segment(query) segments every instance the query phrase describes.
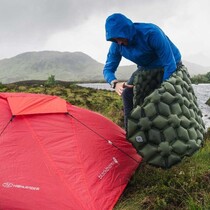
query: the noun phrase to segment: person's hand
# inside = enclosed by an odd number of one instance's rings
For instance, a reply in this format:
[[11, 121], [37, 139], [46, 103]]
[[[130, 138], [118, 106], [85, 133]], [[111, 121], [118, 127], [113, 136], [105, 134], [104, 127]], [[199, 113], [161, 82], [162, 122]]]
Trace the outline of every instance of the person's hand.
[[125, 88], [133, 88], [133, 85], [129, 85], [125, 82], [119, 82], [116, 84], [115, 91], [116, 93], [121, 96], [124, 89]]

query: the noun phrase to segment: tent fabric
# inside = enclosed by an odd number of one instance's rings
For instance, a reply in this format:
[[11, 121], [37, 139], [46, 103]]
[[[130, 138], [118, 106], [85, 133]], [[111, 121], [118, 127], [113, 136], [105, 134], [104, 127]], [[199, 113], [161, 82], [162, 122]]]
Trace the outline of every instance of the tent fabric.
[[66, 101], [60, 98], [53, 96], [44, 96], [46, 95], [40, 96], [34, 95], [30, 97], [24, 96], [10, 95], [7, 99], [8, 102], [13, 115], [18, 115], [35, 114], [39, 114], [58, 113], [67, 113]]
[[164, 168], [169, 168], [178, 163], [185, 157], [191, 156], [202, 147], [204, 139], [205, 129], [205, 125], [202, 119], [202, 114], [197, 102], [197, 99], [195, 95], [187, 69], [184, 65], [180, 65], [177, 71], [167, 80], [161, 83], [162, 73], [163, 73], [161, 69], [154, 71], [138, 71], [135, 76], [134, 81], [135, 85], [134, 92], [134, 107], [128, 120], [128, 125], [127, 138], [132, 143], [139, 153], [148, 164]]
[[[0, 209], [19, 209], [30, 210], [45, 209], [56, 210], [60, 209], [65, 210], [105, 210], [113, 208], [142, 159], [130, 142], [126, 141], [125, 131], [105, 117], [95, 112], [74, 106], [69, 103], [65, 102], [66, 112], [63, 105], [63, 101], [57, 97], [45, 96], [37, 94], [29, 94], [8, 93], [4, 94], [0, 94], [0, 158], [1, 162], [0, 167]], [[62, 106], [63, 114], [53, 110], [53, 105], [56, 111], [56, 103], [60, 107], [60, 101]], [[44, 111], [47, 107], [49, 107], [49, 112]]]

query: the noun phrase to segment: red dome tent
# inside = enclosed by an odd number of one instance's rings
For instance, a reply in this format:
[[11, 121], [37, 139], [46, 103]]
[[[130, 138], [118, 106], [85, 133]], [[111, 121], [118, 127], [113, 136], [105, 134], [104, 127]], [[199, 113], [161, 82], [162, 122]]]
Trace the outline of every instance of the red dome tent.
[[112, 209], [126, 186], [131, 176], [141, 161], [141, 157], [136, 152], [136, 151], [126, 139], [124, 130], [106, 118], [94, 112], [71, 105], [59, 97], [36, 94], [12, 93], [1, 93], [0, 96], [0, 199], [0, 210], [20, 209], [27, 210], [95, 210]]

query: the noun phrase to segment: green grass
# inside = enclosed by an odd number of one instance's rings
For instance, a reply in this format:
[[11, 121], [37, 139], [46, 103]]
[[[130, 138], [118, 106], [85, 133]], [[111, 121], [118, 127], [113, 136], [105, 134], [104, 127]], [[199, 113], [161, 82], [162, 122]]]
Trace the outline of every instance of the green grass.
[[191, 157], [187, 157], [179, 164], [167, 170], [162, 169], [153, 167], [148, 165], [142, 164], [136, 172], [117, 204], [114, 210], [139, 210], [143, 209], [146, 210], [157, 209], [164, 210], [181, 209], [198, 210], [200, 209], [205, 210], [210, 209], [210, 140], [206, 140], [206, 142], [203, 148]]
[[[210, 210], [210, 130], [209, 128], [204, 146], [195, 154], [191, 157], [187, 157], [180, 163], [170, 169], [166, 170], [148, 165], [144, 163], [138, 168], [129, 183], [113, 210], [176, 210]], [[113, 92], [102, 90], [97, 90], [79, 87], [74, 84], [67, 84], [64, 86], [57, 84], [54, 86], [47, 86], [40, 84], [27, 85], [23, 84], [16, 85], [12, 84], [10, 85], [0, 85], [0, 92], [20, 92], [41, 93], [60, 96], [74, 105], [89, 109], [100, 113], [113, 121], [120, 126], [123, 127], [123, 117], [122, 102], [120, 98]]]
[[94, 111], [100, 113], [114, 122], [123, 128], [124, 123], [123, 122], [123, 115], [122, 102], [119, 96], [115, 93], [110, 91], [104, 90], [95, 90], [97, 89], [79, 87], [73, 83], [69, 83], [65, 82], [65, 84], [57, 82], [56, 85], [48, 86], [50, 85], [45, 85], [45, 81], [34, 81], [34, 83], [28, 81], [24, 82], [20, 82], [17, 84], [8, 84], [6, 85], [0, 84], [0, 92], [22, 92], [35, 93], [53, 95], [59, 96], [74, 105]]

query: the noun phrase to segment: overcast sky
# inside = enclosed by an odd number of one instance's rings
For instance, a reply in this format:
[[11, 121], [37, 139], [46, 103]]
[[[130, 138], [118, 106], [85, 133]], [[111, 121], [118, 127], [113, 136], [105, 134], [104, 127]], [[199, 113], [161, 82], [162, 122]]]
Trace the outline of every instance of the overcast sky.
[[[78, 51], [82, 51], [101, 63], [105, 63], [107, 53], [110, 43], [105, 40], [105, 31], [104, 26], [106, 17], [116, 12], [124, 14], [134, 22], [151, 22], [160, 26], [181, 51], [184, 60], [196, 63], [205, 66], [210, 66], [210, 0], [113, 0], [0, 0], [0, 59], [12, 57], [23, 52], [48, 50], [73, 52]], [[121, 64], [130, 64], [124, 60]]]

